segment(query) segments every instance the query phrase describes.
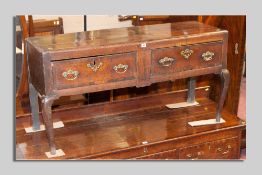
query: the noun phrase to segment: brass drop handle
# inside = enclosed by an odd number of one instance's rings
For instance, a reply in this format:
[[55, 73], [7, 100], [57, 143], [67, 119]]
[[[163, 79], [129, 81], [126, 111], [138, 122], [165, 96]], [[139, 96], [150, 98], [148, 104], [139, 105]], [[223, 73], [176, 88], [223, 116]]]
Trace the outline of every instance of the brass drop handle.
[[221, 148], [217, 148], [217, 151], [222, 153], [223, 154], [228, 154], [229, 153], [231, 148], [232, 148], [231, 145], [228, 145], [227, 148], [227, 150], [223, 152], [221, 151], [223, 151], [223, 149]]
[[197, 160], [198, 158], [199, 157], [194, 157], [193, 159], [191, 154], [188, 154], [187, 157], [192, 160]]
[[187, 59], [192, 55], [194, 51], [189, 49], [186, 49], [180, 52], [180, 54], [186, 59]]
[[208, 61], [212, 60], [214, 55], [216, 54], [212, 53], [214, 52], [208, 51], [204, 53], [203, 52], [202, 57], [204, 61]]
[[87, 66], [89, 68], [91, 68], [95, 73], [102, 65], [101, 61], [99, 64], [97, 64], [95, 62], [95, 60], [94, 63], [88, 63]]
[[222, 152], [221, 154], [224, 154], [222, 155], [227, 154], [231, 151], [229, 150], [227, 150], [223, 152], [222, 151], [224, 150], [222, 149], [218, 149], [219, 152]]
[[187, 157], [190, 158], [193, 156], [191, 154], [187, 154]]
[[166, 57], [163, 58], [159, 60], [159, 64], [166, 67], [171, 66], [175, 60], [174, 58]]
[[128, 65], [123, 64], [119, 64], [113, 67], [113, 69], [118, 73], [123, 73], [127, 71], [128, 67]]
[[186, 155], [188, 159], [189, 157], [192, 161], [193, 160], [200, 158], [197, 156], [200, 156], [204, 154], [204, 152], [202, 151], [198, 151], [196, 156], [194, 158], [192, 154], [188, 154]]
[[65, 79], [70, 80], [74, 80], [78, 77], [79, 73], [78, 71], [75, 71], [71, 69], [67, 70], [67, 71], [62, 73], [62, 75]]
[[203, 155], [203, 152], [202, 151], [198, 151], [196, 157], [195, 156], [194, 158], [192, 154], [188, 154], [186, 155], [188, 159], [189, 158], [192, 160], [198, 159], [198, 155], [199, 156]]

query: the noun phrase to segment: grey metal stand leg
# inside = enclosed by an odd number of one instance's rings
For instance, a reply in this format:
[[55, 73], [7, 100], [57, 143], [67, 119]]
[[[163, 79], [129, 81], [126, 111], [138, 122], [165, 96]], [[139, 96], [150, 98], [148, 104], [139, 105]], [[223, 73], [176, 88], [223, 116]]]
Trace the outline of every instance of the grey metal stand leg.
[[54, 138], [53, 123], [52, 119], [51, 110], [52, 104], [54, 100], [53, 98], [45, 97], [42, 100], [42, 113], [45, 124], [46, 129], [49, 142], [50, 149], [50, 153], [53, 155], [56, 154], [56, 148]]
[[195, 86], [196, 82], [195, 78], [191, 77], [190, 79], [189, 77], [188, 86], [188, 92], [187, 96], [188, 94], [187, 101], [189, 103], [194, 103], [195, 101], [195, 90], [196, 84]]
[[196, 82], [195, 78], [191, 77], [190, 79], [189, 77], [188, 84], [187, 100], [188, 101], [179, 103], [168, 104], [165, 106], [171, 109], [186, 107], [198, 105], [199, 104], [195, 99], [195, 94]]
[[29, 94], [30, 102], [32, 117], [32, 128], [35, 132], [35, 130], [40, 130], [39, 112], [38, 95], [38, 94], [35, 88], [34, 87], [30, 82], [29, 84]]
[[229, 84], [230, 75], [228, 70], [226, 69], [222, 69], [220, 76], [221, 76], [222, 88], [222, 90], [219, 101], [217, 105], [216, 121], [216, 122], [220, 122], [221, 114], [226, 96]]

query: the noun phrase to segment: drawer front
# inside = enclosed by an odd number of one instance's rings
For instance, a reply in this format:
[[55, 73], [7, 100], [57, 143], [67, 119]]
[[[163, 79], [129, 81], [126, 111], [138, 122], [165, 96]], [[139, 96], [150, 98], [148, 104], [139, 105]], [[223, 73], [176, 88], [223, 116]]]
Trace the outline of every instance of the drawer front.
[[144, 155], [146, 154], [144, 148], [142, 147], [137, 147], [139, 148], [135, 148], [124, 150], [119, 151], [115, 152], [112, 152], [105, 155], [100, 156], [93, 158], [90, 159], [102, 160], [106, 160], [121, 159], [134, 159], [135, 157], [139, 157]]
[[212, 67], [217, 66], [222, 64], [222, 42], [217, 42], [215, 43], [207, 43], [192, 45], [178, 47], [164, 48], [152, 50], [152, 56], [151, 75], [167, 74], [195, 69], [200, 69], [208, 67]]
[[193, 160], [200, 159], [237, 159], [239, 158], [240, 148], [240, 141], [239, 137], [233, 137], [235, 138], [230, 138], [209, 142], [208, 142], [201, 144], [183, 148], [182, 147], [179, 151], [179, 159], [189, 159]]
[[179, 150], [179, 159], [189, 159], [193, 160], [202, 159], [206, 159], [208, 158], [209, 150], [209, 143], [203, 143], [205, 144], [201, 144], [188, 147], [182, 148]]
[[167, 144], [145, 145], [140, 147], [113, 152], [105, 155], [94, 158], [92, 159], [101, 159], [99, 160], [108, 159], [119, 159], [144, 160], [148, 159], [155, 160], [160, 160], [185, 159], [189, 160], [208, 159], [238, 159], [240, 151], [240, 141], [239, 137], [232, 137], [234, 138], [229, 138], [218, 140], [203, 143], [195, 145], [178, 148], [174, 148], [174, 144]]
[[96, 159], [178, 159], [178, 153], [176, 149], [175, 150], [173, 144], [169, 142], [165, 142], [165, 143], [149, 145], [145, 144], [138, 147], [124, 150], [119, 151], [102, 156], [97, 157]]
[[153, 154], [145, 156], [143, 156], [135, 158], [135, 159], [142, 160], [169, 160], [178, 159], [178, 152], [175, 148], [174, 150], [170, 150], [166, 151]]
[[213, 159], [237, 159], [239, 158], [240, 150], [240, 141], [239, 137], [233, 137], [235, 138], [224, 139], [212, 142], [210, 146], [210, 158]]
[[54, 85], [56, 89], [60, 89], [78, 87], [92, 85], [96, 85], [114, 82], [122, 82], [122, 81], [135, 79], [136, 75], [136, 53], [126, 53], [124, 54], [120, 54], [104, 56], [83, 58], [52, 62], [52, 68], [54, 81]]

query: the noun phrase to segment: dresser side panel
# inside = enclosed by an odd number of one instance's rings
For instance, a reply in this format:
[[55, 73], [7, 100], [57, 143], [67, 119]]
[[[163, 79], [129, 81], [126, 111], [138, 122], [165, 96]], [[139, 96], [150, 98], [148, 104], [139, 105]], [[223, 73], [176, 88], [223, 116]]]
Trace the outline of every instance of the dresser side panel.
[[43, 64], [43, 60], [42, 53], [41, 53], [29, 42], [25, 43], [27, 44], [28, 56], [27, 55], [28, 62], [29, 76], [29, 80], [40, 94], [44, 94], [45, 92], [44, 74]]

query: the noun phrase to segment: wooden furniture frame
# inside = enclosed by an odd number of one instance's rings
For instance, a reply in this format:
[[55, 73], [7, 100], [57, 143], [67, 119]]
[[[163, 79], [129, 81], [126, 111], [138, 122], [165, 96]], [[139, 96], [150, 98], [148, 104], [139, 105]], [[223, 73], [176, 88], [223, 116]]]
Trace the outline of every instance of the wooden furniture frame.
[[222, 30], [211, 26], [196, 22], [183, 22], [179, 23], [172, 23], [125, 28], [93, 31], [44, 37], [35, 37], [27, 39], [27, 43], [29, 74], [29, 83], [31, 110], [32, 110], [33, 128], [39, 130], [38, 95], [41, 99], [42, 109], [42, 113], [46, 128], [50, 146], [51, 154], [55, 154], [56, 150], [51, 111], [51, 107], [54, 100], [62, 96], [73, 95], [134, 86], [139, 87], [149, 86], [153, 83], [168, 81], [173, 81], [177, 79], [189, 78], [189, 83], [188, 103], [194, 103], [195, 99], [194, 94], [195, 81], [194, 77], [201, 75], [212, 74], [220, 74], [222, 82], [222, 91], [217, 106], [216, 121], [220, 122], [221, 113], [226, 95], [229, 81], [229, 72], [227, 69], [227, 44], [228, 34], [226, 30]]
[[62, 18], [60, 17], [56, 18], [58, 19], [42, 20], [44, 19], [33, 20], [33, 19], [32, 15], [28, 15], [28, 20], [29, 32], [29, 36], [49, 35], [62, 34], [64, 33], [63, 22]]
[[[64, 33], [63, 26], [63, 22], [62, 18], [46, 20], [41, 19], [39, 20], [33, 20], [33, 19], [32, 15], [28, 15], [28, 20], [26, 20], [26, 16], [24, 15], [20, 15], [22, 16], [18, 16], [20, 24], [22, 36], [22, 43], [25, 43], [25, 39], [29, 37], [43, 35], [49, 35], [62, 34]], [[22, 67], [19, 84], [18, 87], [16, 94], [16, 103], [19, 103], [18, 106], [26, 106], [24, 105], [28, 103], [29, 90], [28, 81], [28, 74], [27, 55], [27, 51], [25, 47], [25, 44], [23, 44], [21, 49], [23, 50]]]

